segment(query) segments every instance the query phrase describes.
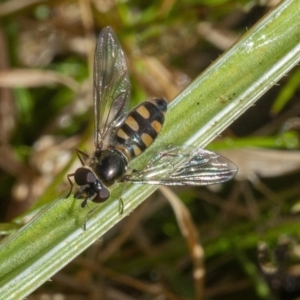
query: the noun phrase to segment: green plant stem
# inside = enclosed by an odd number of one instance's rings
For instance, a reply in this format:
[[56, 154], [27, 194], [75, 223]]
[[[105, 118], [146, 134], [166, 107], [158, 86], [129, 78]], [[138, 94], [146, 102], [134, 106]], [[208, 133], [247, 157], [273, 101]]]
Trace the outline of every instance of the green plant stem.
[[[243, 36], [227, 53], [222, 56], [206, 71], [200, 76], [175, 99], [170, 106], [165, 125], [158, 139], [149, 151], [137, 158], [134, 162], [134, 168], [142, 168], [151, 158], [152, 152], [170, 144], [180, 144], [184, 143], [193, 144], [198, 147], [203, 147], [219, 134], [294, 66], [299, 62], [300, 54], [300, 6], [298, 1], [283, 1], [280, 5]], [[23, 299], [79, 254], [97, 239], [128, 214], [132, 212], [156, 187], [135, 185], [128, 187], [122, 197], [125, 204], [125, 210], [123, 215], [118, 214], [119, 206], [115, 199], [119, 197], [122, 187], [113, 188], [111, 200], [98, 206], [93, 215], [88, 219], [86, 232], [82, 229], [87, 210], [80, 208], [80, 202], [69, 199], [61, 199], [43, 210], [37, 217], [2, 243], [0, 250], [0, 299]]]

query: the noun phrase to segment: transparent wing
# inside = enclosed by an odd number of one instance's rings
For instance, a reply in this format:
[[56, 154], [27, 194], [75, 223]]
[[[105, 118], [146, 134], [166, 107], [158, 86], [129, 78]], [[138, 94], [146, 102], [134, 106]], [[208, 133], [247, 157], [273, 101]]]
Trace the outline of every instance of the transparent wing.
[[111, 27], [105, 27], [99, 35], [96, 46], [94, 61], [94, 119], [95, 125], [94, 130], [94, 136], [95, 148], [102, 147], [102, 146], [110, 136], [114, 128], [124, 119], [127, 108], [128, 101], [130, 97], [130, 84], [127, 66], [124, 54], [119, 42], [114, 32]]
[[175, 147], [162, 151], [153, 158], [144, 170], [139, 171], [135, 171], [125, 177], [123, 181], [129, 181], [135, 183], [169, 185], [207, 185], [225, 182], [231, 179], [237, 172], [237, 166], [227, 159], [213, 152], [198, 148], [193, 148], [189, 146], [182, 147]]

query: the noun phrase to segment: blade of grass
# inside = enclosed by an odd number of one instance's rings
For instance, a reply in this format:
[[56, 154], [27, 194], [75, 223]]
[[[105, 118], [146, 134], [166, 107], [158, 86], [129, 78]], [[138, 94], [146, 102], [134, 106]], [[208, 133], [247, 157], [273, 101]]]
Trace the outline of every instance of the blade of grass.
[[[249, 107], [278, 80], [298, 62], [300, 57], [300, 46], [299, 42], [300, 32], [300, 6], [293, 0], [283, 2], [243, 36], [238, 43], [219, 59], [176, 98], [170, 106], [165, 126], [159, 138], [152, 147], [151, 152], [148, 151], [134, 161], [134, 166], [139, 169], [147, 163], [151, 158], [153, 151], [169, 144], [191, 143], [203, 147], [216, 136]], [[114, 200], [119, 197], [122, 188], [118, 187], [114, 189], [110, 200], [98, 207], [88, 221], [87, 226], [87, 231], [83, 231], [82, 227], [87, 211], [80, 208], [80, 201], [74, 201], [70, 198], [66, 200], [61, 199], [56, 201], [39, 214], [36, 218], [3, 242], [0, 249], [0, 299], [21, 299], [37, 288], [81, 252], [123, 218], [134, 210], [156, 187], [134, 185], [127, 188], [122, 197], [125, 204], [125, 211], [123, 215], [118, 214], [118, 202]]]

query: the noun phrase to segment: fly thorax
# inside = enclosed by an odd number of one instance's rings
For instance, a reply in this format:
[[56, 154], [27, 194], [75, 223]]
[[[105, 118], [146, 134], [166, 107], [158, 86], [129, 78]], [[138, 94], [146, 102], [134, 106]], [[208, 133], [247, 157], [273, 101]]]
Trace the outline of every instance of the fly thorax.
[[127, 161], [122, 153], [114, 149], [109, 149], [96, 153], [93, 159], [93, 164], [90, 166], [100, 180], [106, 185], [111, 185], [117, 180], [122, 178], [126, 172], [127, 168]]

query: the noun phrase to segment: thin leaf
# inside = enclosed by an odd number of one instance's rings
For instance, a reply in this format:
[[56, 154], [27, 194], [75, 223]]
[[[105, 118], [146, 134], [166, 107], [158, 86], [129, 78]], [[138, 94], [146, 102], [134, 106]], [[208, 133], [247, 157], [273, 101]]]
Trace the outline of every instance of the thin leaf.
[[38, 70], [30, 69], [13, 69], [15, 70], [0, 71], [0, 87], [35, 87], [48, 85], [53, 84], [62, 84], [66, 86], [75, 92], [79, 92], [79, 84], [72, 78], [53, 71]]

